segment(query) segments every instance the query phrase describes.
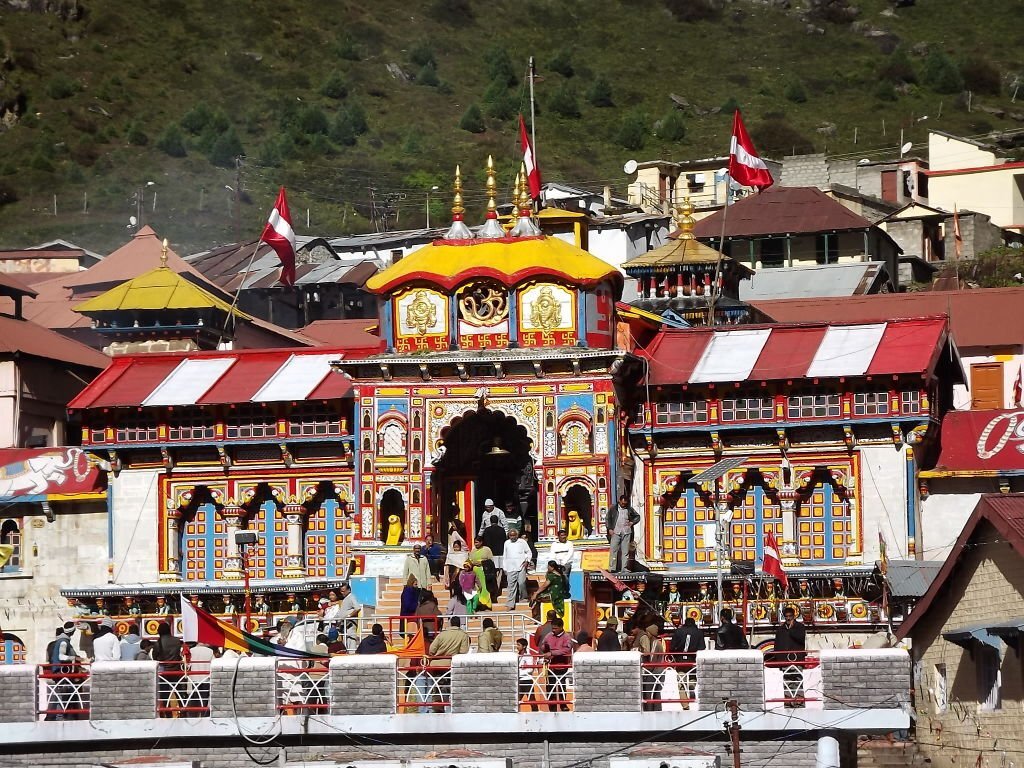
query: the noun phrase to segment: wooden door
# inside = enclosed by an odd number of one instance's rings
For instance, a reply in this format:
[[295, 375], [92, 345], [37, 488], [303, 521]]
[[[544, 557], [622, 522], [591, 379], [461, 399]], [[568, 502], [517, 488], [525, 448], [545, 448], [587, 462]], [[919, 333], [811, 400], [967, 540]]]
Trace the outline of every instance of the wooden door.
[[981, 363], [971, 365], [971, 410], [984, 410], [999, 409], [1004, 407], [1004, 386], [1003, 363], [999, 362], [992, 363]]
[[899, 200], [897, 189], [897, 173], [894, 169], [881, 172], [882, 199], [887, 201], [896, 202]]

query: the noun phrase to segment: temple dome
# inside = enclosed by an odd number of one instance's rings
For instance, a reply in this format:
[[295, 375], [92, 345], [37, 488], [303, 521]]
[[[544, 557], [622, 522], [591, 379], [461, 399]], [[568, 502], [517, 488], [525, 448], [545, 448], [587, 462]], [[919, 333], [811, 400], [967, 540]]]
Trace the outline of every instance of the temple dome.
[[554, 278], [579, 287], [592, 287], [609, 280], [617, 284], [622, 282], [621, 273], [610, 264], [582, 249], [556, 237], [541, 236], [537, 237], [507, 237], [498, 239], [438, 240], [415, 251], [367, 281], [366, 289], [379, 295], [416, 282], [425, 282], [450, 290], [470, 279], [491, 278], [509, 287], [530, 279]]

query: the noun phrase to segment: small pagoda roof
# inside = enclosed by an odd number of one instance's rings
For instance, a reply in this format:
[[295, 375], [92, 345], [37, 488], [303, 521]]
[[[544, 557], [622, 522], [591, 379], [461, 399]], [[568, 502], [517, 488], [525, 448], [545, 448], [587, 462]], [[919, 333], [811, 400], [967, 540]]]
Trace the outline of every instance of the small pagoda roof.
[[213, 294], [166, 266], [160, 266], [134, 278], [126, 281], [103, 293], [74, 306], [74, 311], [85, 314], [104, 312], [131, 311], [154, 311], [196, 309], [214, 309], [240, 317], [249, 317]]

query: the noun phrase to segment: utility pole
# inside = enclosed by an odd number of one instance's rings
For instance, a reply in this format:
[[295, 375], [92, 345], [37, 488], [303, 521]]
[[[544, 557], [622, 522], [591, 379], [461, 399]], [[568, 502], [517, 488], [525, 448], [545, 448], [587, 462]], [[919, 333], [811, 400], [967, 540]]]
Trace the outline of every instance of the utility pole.
[[241, 156], [236, 156], [235, 161], [236, 165], [235, 172], [235, 186], [234, 190], [235, 200], [234, 222], [235, 232], [235, 238], [236, 242], [241, 242], [241, 216], [240, 212], [242, 175], [242, 160]]
[[736, 699], [729, 699], [726, 705], [731, 715], [731, 722], [727, 723], [726, 729], [729, 734], [731, 741], [733, 760], [733, 768], [741, 768], [740, 732], [741, 728], [738, 721], [738, 704]]

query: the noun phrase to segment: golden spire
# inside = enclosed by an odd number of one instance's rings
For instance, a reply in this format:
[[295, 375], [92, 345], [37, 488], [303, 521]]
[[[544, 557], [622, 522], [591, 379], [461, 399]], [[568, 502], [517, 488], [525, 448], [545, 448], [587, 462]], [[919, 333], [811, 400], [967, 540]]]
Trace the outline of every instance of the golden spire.
[[521, 177], [521, 185], [518, 203], [521, 209], [521, 215], [530, 216], [532, 213], [532, 208], [531, 201], [528, 190], [528, 177], [524, 161], [521, 165], [520, 179]]
[[465, 240], [472, 239], [473, 235], [463, 221], [463, 216], [465, 209], [463, 205], [461, 171], [457, 164], [455, 172], [453, 205], [451, 209], [452, 215], [452, 224], [445, 234], [443, 239], [450, 240]]
[[510, 234], [514, 237], [534, 237], [543, 234], [533, 219], [533, 212], [527, 188], [528, 178], [524, 162], [517, 177], [517, 187], [515, 203], [518, 210], [518, 217], [515, 226]]
[[488, 198], [486, 218], [484, 224], [477, 232], [477, 237], [487, 239], [499, 239], [505, 237], [505, 231], [498, 221], [496, 198], [497, 185], [493, 157], [489, 155], [487, 160], [486, 175], [487, 173], [486, 190]]
[[497, 206], [496, 203], [496, 174], [494, 166], [493, 158], [490, 154], [487, 160], [486, 175], [487, 173], [486, 189], [488, 197], [487, 212], [487, 217], [492, 218], [496, 217]]
[[676, 224], [679, 230], [678, 240], [694, 240], [693, 228], [696, 222], [693, 216], [694, 207], [689, 197], [686, 197], [680, 207], [676, 208]]
[[461, 220], [465, 209], [463, 205], [461, 172], [460, 167], [458, 164], [455, 171], [453, 206], [451, 210], [453, 216], [453, 220]]
[[519, 173], [517, 173], [515, 179], [513, 193], [511, 220], [513, 222], [518, 219], [519, 214], [521, 187], [521, 177]]
[[167, 265], [169, 243], [167, 238], [164, 238], [162, 245], [161, 256], [161, 267], [166, 269]]

